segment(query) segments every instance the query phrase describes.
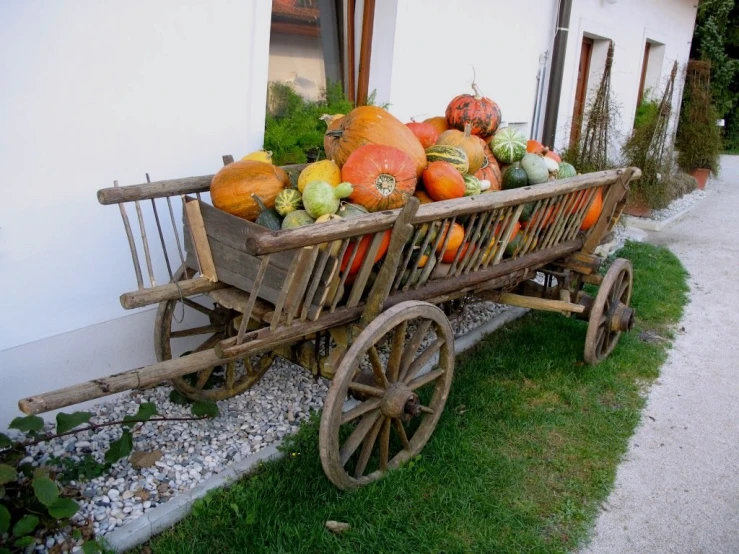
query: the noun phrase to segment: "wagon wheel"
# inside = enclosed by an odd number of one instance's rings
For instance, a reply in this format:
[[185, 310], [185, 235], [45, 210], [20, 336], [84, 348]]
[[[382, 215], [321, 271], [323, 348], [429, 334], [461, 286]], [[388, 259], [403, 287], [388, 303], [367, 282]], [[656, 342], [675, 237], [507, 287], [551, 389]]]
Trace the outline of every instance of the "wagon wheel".
[[[196, 336], [202, 339], [199, 345], [189, 352], [197, 352], [210, 349], [222, 340], [235, 335], [237, 331], [234, 321], [240, 314], [205, 297], [206, 302], [187, 298], [165, 301], [159, 304], [155, 324], [154, 342], [158, 362], [172, 359], [173, 346], [181, 339]], [[210, 400], [214, 401], [226, 399], [242, 393], [258, 382], [271, 365], [275, 357], [275, 353], [270, 353], [248, 357], [218, 366], [202, 369], [196, 373], [173, 378], [172, 385], [181, 393], [194, 401]], [[196, 311], [208, 318], [208, 324], [189, 325], [178, 329], [172, 330], [173, 321], [180, 321], [183, 313], [187, 319], [188, 311]], [[173, 281], [192, 278], [197, 271], [182, 267], [174, 274]]]
[[[436, 426], [448, 396], [454, 370], [454, 336], [448, 320], [440, 309], [429, 303], [409, 301], [394, 306], [373, 320], [355, 339], [339, 365], [325, 401], [320, 426], [320, 456], [325, 473], [334, 484], [343, 489], [356, 487], [378, 480], [388, 471], [409, 460], [420, 452]], [[349, 392], [360, 402], [344, 413], [343, 408]], [[387, 346], [389, 354], [385, 362], [380, 354], [383, 345]], [[425, 367], [438, 353], [438, 360], [430, 370]]]
[[585, 344], [584, 359], [588, 364], [595, 365], [607, 357], [613, 350], [617, 344], [622, 331], [628, 331], [633, 327], [634, 319], [634, 310], [629, 307], [632, 290], [633, 279], [631, 262], [624, 259], [617, 259], [608, 270], [600, 286], [596, 297], [591, 308]]

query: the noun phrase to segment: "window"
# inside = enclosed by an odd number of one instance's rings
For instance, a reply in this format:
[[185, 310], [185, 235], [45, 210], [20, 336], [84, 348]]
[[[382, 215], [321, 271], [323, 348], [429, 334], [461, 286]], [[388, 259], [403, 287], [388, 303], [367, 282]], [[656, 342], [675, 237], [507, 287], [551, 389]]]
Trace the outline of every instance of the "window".
[[309, 100], [317, 100], [328, 81], [342, 81], [342, 67], [339, 16], [341, 12], [341, 1], [331, 0], [273, 0], [272, 9], [268, 81], [288, 84], [299, 94]]

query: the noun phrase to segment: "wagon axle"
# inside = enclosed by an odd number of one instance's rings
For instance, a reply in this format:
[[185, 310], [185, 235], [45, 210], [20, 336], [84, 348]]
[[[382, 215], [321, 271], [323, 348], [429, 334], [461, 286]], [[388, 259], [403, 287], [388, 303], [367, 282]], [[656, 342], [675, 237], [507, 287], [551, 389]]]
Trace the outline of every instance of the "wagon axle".
[[417, 394], [412, 391], [404, 384], [399, 382], [393, 384], [386, 390], [381, 402], [381, 411], [386, 417], [397, 418], [402, 418], [407, 421], [421, 413], [420, 400]]

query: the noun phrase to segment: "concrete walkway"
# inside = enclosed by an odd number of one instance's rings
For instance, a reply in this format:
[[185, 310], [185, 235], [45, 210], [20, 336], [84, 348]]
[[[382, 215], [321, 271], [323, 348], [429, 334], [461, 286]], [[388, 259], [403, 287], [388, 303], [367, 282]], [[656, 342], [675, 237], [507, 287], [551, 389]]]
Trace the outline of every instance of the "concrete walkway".
[[641, 424], [630, 442], [628, 454], [618, 470], [615, 489], [610, 495], [596, 524], [591, 543], [581, 554], [699, 554], [739, 554], [739, 157], [723, 157], [721, 181], [711, 181], [708, 186], [714, 192], [681, 221], [659, 233], [650, 233], [647, 241], [669, 247], [680, 259], [690, 273], [691, 296], [681, 325], [685, 329], [677, 338], [659, 379], [650, 390]]

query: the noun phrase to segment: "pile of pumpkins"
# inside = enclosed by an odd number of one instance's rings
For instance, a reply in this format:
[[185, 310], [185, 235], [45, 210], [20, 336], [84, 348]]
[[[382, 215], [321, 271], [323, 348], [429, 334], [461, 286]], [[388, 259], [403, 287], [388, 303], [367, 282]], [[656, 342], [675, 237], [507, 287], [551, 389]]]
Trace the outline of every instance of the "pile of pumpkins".
[[[384, 109], [376, 106], [361, 106], [344, 115], [323, 116], [328, 125], [323, 144], [328, 159], [305, 166], [293, 188], [287, 173], [272, 163], [268, 152], [256, 152], [226, 166], [215, 175], [211, 184], [211, 198], [215, 207], [276, 231], [402, 207], [414, 195], [424, 204], [543, 183], [576, 175], [576, 169], [539, 142], [529, 140], [513, 127], [499, 128], [502, 113], [495, 102], [483, 96], [473, 83], [473, 94], [458, 95], [448, 105], [445, 115], [404, 124]], [[464, 228], [456, 223], [448, 252], [440, 253], [444, 259], [453, 258], [464, 240]], [[582, 227], [587, 230], [599, 217], [603, 199], [599, 195], [591, 205]], [[522, 228], [533, 215], [524, 210]]]

